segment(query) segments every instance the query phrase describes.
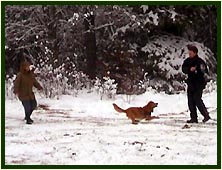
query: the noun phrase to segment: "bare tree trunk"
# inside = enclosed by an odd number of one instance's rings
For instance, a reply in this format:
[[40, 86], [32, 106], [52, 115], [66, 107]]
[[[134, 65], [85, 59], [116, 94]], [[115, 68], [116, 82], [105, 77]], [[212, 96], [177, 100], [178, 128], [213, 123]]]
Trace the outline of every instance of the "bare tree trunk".
[[57, 21], [56, 10], [56, 6], [52, 5], [54, 6], [48, 6], [50, 7], [46, 8], [46, 11], [45, 11], [49, 19], [47, 24], [48, 32], [48, 37], [51, 41], [50, 40], [51, 44], [51, 48], [53, 55], [52, 53], [51, 61], [50, 61], [52, 65], [55, 65], [55, 60], [57, 60], [58, 61], [57, 64], [59, 64], [59, 50], [57, 35]]
[[87, 15], [84, 20], [85, 30], [85, 39], [86, 51], [87, 63], [87, 67], [86, 71], [89, 76], [91, 79], [95, 78], [96, 68], [96, 62], [97, 58], [96, 53], [96, 40], [94, 28], [94, 21], [95, 17], [94, 14], [87, 12]]

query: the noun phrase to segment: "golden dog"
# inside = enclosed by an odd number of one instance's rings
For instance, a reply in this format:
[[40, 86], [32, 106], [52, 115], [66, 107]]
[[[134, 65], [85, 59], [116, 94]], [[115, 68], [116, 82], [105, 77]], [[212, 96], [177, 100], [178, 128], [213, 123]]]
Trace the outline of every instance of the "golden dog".
[[122, 113], [126, 113], [126, 116], [130, 119], [132, 120], [132, 124], [137, 124], [140, 120], [144, 119], [148, 120], [157, 119], [160, 117], [152, 116], [151, 117], [151, 112], [153, 112], [153, 110], [156, 106], [157, 108], [158, 103], [154, 103], [153, 101], [149, 101], [151, 102], [147, 102], [149, 103], [143, 107], [131, 107], [125, 110], [121, 108], [115, 104], [113, 102], [114, 109], [118, 112]]

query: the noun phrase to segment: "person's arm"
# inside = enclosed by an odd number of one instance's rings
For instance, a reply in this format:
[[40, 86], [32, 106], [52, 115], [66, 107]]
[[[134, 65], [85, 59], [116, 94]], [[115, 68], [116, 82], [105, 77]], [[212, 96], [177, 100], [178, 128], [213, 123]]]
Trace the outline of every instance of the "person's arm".
[[184, 74], [188, 74], [190, 70], [190, 68], [189, 68], [187, 60], [186, 59], [182, 65], [182, 71]]
[[37, 78], [34, 78], [34, 85], [33, 83], [34, 87], [36, 87], [38, 90], [42, 90], [43, 89], [39, 82], [35, 79]]
[[200, 71], [203, 73], [208, 73], [208, 69], [206, 63], [205, 64], [204, 60], [201, 59], [200, 62]]
[[206, 63], [203, 61], [205, 60], [203, 60], [200, 58], [199, 57], [198, 63], [196, 69], [198, 73], [204, 73], [202, 74], [208, 73], [208, 69]]
[[14, 82], [14, 94], [19, 95], [19, 90], [21, 82], [21, 74], [19, 73], [16, 78]]

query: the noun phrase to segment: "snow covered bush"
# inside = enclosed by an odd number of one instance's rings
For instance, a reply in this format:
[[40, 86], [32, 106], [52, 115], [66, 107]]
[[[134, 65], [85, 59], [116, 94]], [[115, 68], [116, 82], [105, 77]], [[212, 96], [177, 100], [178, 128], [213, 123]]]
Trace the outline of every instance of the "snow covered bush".
[[101, 81], [100, 79], [96, 77], [95, 84], [94, 82], [94, 87], [96, 91], [99, 94], [101, 101], [105, 95], [106, 96], [110, 99], [113, 99], [115, 96], [117, 89], [117, 84], [116, 84], [114, 79], [112, 79], [109, 77], [103, 77], [103, 78]]
[[112, 79], [109, 77], [103, 77], [103, 78], [105, 81], [103, 85], [104, 87], [104, 91], [108, 98], [114, 98], [116, 93], [117, 88], [117, 84], [116, 84], [114, 79]]
[[212, 80], [208, 82], [203, 92], [204, 93], [210, 93], [214, 91], [218, 92], [217, 91], [217, 82]]
[[134, 99], [136, 95], [138, 95], [142, 94], [147, 91], [150, 91], [147, 89], [152, 88], [149, 84], [149, 79], [145, 79], [147, 78], [144, 75], [144, 80], [139, 80], [138, 82], [134, 80], [133, 82], [131, 79], [125, 79], [124, 82], [124, 86], [123, 84], [124, 89], [123, 90], [124, 94], [126, 94], [126, 102], [129, 103]]
[[156, 91], [155, 88], [152, 87], [151, 84], [150, 80], [148, 76], [149, 74], [146, 72], [144, 75], [143, 80], [140, 81], [140, 85], [138, 86], [142, 86], [140, 87], [146, 90], [144, 91]]
[[97, 94], [99, 94], [101, 99], [102, 99], [103, 93], [102, 82], [97, 76], [94, 84], [94, 87]]
[[62, 64], [62, 65], [55, 69], [50, 65], [46, 65], [44, 66], [36, 72], [38, 75], [39, 80], [43, 86], [45, 96], [50, 98], [54, 98], [55, 97], [59, 98], [59, 96], [68, 94], [69, 95], [73, 95], [77, 96], [79, 91], [83, 89], [88, 87], [89, 88], [90, 81], [87, 75], [80, 71], [77, 71], [75, 67], [69, 68], [66, 64]]
[[56, 97], [59, 98], [59, 96], [64, 95], [72, 95], [77, 96], [80, 90], [84, 88], [90, 88], [90, 84], [91, 84], [89, 79], [88, 76], [81, 71], [77, 70], [76, 64], [74, 62], [72, 57], [76, 58], [76, 54], [71, 54], [74, 55], [70, 57], [68, 56], [63, 56], [62, 60], [55, 59], [55, 60], [51, 59], [53, 56], [52, 57], [46, 49], [45, 54], [46, 55], [40, 54], [39, 53], [40, 59], [39, 57], [37, 61], [35, 61], [37, 68], [35, 72], [37, 75], [38, 80], [39, 78], [39, 82], [43, 84], [44, 91], [44, 95], [47, 97], [52, 98]]
[[147, 70], [149, 74], [148, 76], [150, 80], [150, 85], [154, 88], [160, 91], [165, 91], [168, 93], [174, 93], [183, 90], [185, 90], [183, 81], [186, 79], [186, 75], [182, 73], [182, 65], [184, 60], [188, 57], [188, 53], [187, 46], [189, 44], [193, 44], [197, 46], [198, 50], [198, 54], [206, 63], [209, 69], [209, 73], [208, 78], [210, 80], [216, 80], [216, 60], [209, 48], [205, 47], [203, 44], [196, 42], [191, 42], [183, 38], [175, 36], [161, 35], [163, 36], [158, 36], [152, 37], [150, 41], [141, 49], [147, 55], [146, 66]]
[[88, 82], [87, 76], [81, 72], [76, 71], [78, 70], [73, 69], [69, 71], [66, 70], [66, 66], [67, 65], [63, 64], [62, 65], [55, 69], [50, 65], [46, 65], [37, 71], [36, 72], [37, 76], [43, 87], [45, 96], [51, 98], [57, 97], [58, 98], [62, 95], [71, 94], [77, 96], [78, 92], [84, 87], [86, 87], [86, 82]]
[[37, 78], [39, 81], [43, 88], [43, 92], [46, 98], [52, 98], [57, 97], [55, 98], [59, 99], [59, 96], [62, 95], [69, 94], [68, 90], [72, 88], [71, 87], [68, 83], [68, 78], [62, 74], [64, 70], [64, 68], [65, 67], [61, 66], [56, 69], [52, 69], [54, 68], [50, 65], [45, 65], [45, 66], [39, 69], [35, 70], [35, 74], [37, 74]]
[[14, 75], [11, 77], [10, 78], [7, 74], [5, 84], [5, 95], [6, 99], [12, 100], [16, 98], [15, 94], [14, 93], [14, 89], [13, 89], [15, 78], [16, 80], [16, 75]]
[[[75, 97], [81, 89], [82, 90], [84, 88], [90, 89], [92, 88], [91, 81], [89, 78], [89, 76], [84, 73], [83, 72], [78, 70], [75, 63], [69, 58], [71, 57], [66, 57], [64, 61], [64, 70], [63, 75], [65, 75], [68, 79], [68, 83], [73, 87], [71, 88], [75, 91], [74, 92]], [[74, 54], [75, 57], [78, 57], [76, 56], [78, 55]]]
[[68, 83], [70, 83], [72, 87], [72, 88], [74, 91], [74, 95], [77, 96], [80, 90], [84, 89], [82, 88], [87, 88], [89, 91], [91, 88], [91, 83], [92, 85], [91, 81], [88, 76], [84, 73], [80, 71], [74, 70], [73, 69], [71, 73], [69, 73], [68, 79], [69, 77]]

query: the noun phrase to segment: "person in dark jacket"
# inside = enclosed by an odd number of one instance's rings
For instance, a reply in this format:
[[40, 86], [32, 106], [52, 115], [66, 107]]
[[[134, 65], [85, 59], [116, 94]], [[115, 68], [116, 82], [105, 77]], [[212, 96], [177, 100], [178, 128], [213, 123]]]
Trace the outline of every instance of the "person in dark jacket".
[[34, 74], [33, 71], [30, 70], [30, 63], [26, 61], [22, 63], [21, 62], [20, 71], [18, 74], [14, 83], [14, 92], [18, 97], [20, 101], [21, 101], [25, 111], [25, 119], [27, 124], [32, 124], [33, 122], [34, 121], [30, 118], [33, 111], [37, 106], [37, 102], [36, 101], [35, 96], [32, 90], [33, 86], [37, 88], [38, 90], [42, 90], [43, 89], [36, 79]]
[[204, 74], [208, 73], [207, 65], [206, 64], [198, 55], [198, 50], [196, 46], [192, 45], [188, 45], [187, 47], [189, 52], [189, 58], [185, 59], [182, 66], [182, 72], [188, 75], [187, 83], [188, 87], [187, 91], [188, 101], [188, 106], [190, 111], [190, 115], [191, 119], [186, 122], [189, 123], [198, 123], [197, 114], [197, 108], [203, 116], [204, 117], [203, 122], [207, 122], [210, 118], [209, 114], [203, 102], [202, 98], [202, 94], [204, 89], [206, 85], [206, 82]]

